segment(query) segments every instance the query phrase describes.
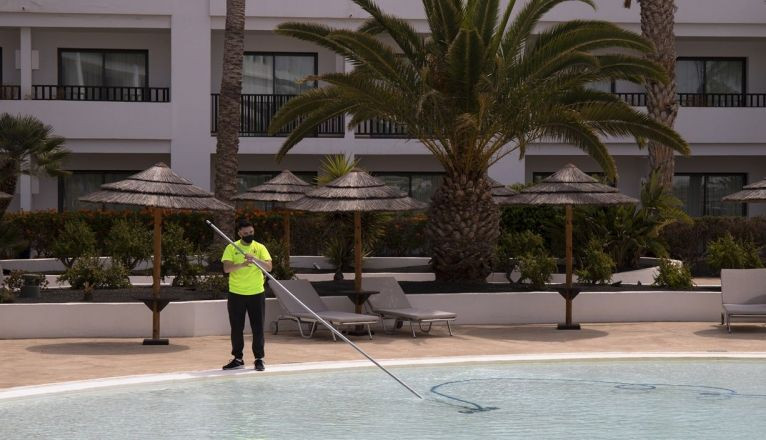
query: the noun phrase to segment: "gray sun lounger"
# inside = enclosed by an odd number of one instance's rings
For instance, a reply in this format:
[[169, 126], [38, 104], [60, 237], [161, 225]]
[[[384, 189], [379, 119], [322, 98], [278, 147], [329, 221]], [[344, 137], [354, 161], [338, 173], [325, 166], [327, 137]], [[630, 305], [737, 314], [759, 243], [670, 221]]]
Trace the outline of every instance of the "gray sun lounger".
[[[362, 279], [362, 289], [380, 292], [369, 297], [366, 304], [372, 312], [380, 316], [384, 331], [392, 332], [398, 326], [398, 322], [409, 321], [412, 337], [416, 337], [414, 323], [417, 323], [421, 331], [428, 334], [434, 322], [442, 322], [446, 323], [450, 336], [452, 336], [450, 322], [456, 320], [456, 313], [412, 307], [401, 287], [394, 277], [371, 277]], [[393, 329], [387, 330], [384, 323], [384, 319], [392, 319], [397, 320]], [[424, 328], [424, 324], [429, 325]]]
[[766, 319], [766, 269], [722, 269], [721, 274], [722, 307], [724, 322], [729, 333], [731, 333], [731, 318], [759, 318]]
[[[303, 280], [280, 280], [280, 283], [301, 301], [323, 319], [335, 327], [351, 325], [365, 325], [370, 339], [372, 339], [370, 324], [375, 324], [381, 320], [378, 316], [331, 310], [327, 307], [309, 281]], [[271, 323], [274, 335], [278, 333], [279, 320], [291, 320], [296, 322], [301, 336], [305, 338], [311, 338], [317, 329], [318, 320], [277, 284], [270, 280], [269, 285], [283, 310], [284, 314], [278, 316], [276, 320]], [[304, 325], [309, 325], [308, 331], [304, 333]], [[335, 333], [331, 332], [334, 340], [336, 340]]]

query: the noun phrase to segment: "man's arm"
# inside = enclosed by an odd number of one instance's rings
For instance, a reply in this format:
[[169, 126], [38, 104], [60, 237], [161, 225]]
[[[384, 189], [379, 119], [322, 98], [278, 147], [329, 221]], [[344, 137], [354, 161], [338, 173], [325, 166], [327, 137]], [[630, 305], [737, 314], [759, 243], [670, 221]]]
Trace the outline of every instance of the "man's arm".
[[228, 260], [223, 260], [223, 269], [225, 273], [230, 273], [239, 270], [257, 262], [264, 269], [269, 273], [272, 269], [272, 261], [270, 260], [266, 261], [257, 259], [254, 255], [248, 253], [246, 257], [246, 261], [240, 264], [236, 264], [232, 261]]

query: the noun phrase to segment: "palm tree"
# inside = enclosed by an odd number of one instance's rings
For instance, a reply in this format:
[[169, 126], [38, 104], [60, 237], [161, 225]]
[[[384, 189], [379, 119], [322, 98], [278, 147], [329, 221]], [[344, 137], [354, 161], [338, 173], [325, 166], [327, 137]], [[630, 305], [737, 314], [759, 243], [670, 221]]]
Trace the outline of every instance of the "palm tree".
[[[661, 82], [667, 77], [656, 63], [624, 53], [652, 51], [652, 45], [638, 35], [607, 22], [579, 20], [557, 24], [533, 36], [532, 32], [543, 15], [564, 0], [529, 0], [512, 19], [513, 0], [501, 11], [498, 0], [422, 0], [431, 35], [423, 37], [406, 21], [382, 12], [372, 0], [352, 0], [371, 16], [357, 31], [337, 29], [315, 24], [283, 23], [276, 31], [326, 47], [349, 59], [356, 66], [352, 72], [323, 74], [309, 80], [321, 80], [329, 86], [310, 90], [289, 101], [275, 116], [268, 130], [273, 133], [295, 120], [301, 121], [284, 141], [277, 158], [281, 158], [322, 121], [348, 112], [351, 127], [371, 118], [386, 119], [405, 126], [409, 136], [421, 141], [446, 170], [443, 182], [432, 198], [427, 229], [436, 279], [483, 281], [490, 271], [494, 248], [499, 232], [499, 212], [491, 197], [487, 174], [488, 167], [513, 151], [523, 157], [529, 142], [542, 139], [574, 144], [595, 159], [610, 178], [616, 175], [616, 166], [599, 135], [634, 136], [641, 146], [645, 139], [654, 139], [685, 154], [689, 147], [676, 132], [635, 110], [611, 94], [587, 89], [590, 82], [616, 79], [643, 82], [647, 77]], [[377, 37], [386, 33], [395, 44], [387, 45]], [[593, 0], [576, 0], [592, 6]]]
[[[655, 50], [647, 54], [648, 58], [656, 62], [666, 70], [669, 80], [665, 81], [648, 80], [645, 85], [647, 93], [647, 109], [651, 119], [672, 128], [678, 112], [678, 103], [676, 93], [676, 85], [675, 68], [677, 55], [675, 41], [674, 28], [675, 0], [636, 0], [640, 6], [641, 23], [642, 35], [652, 43]], [[651, 139], [648, 144], [650, 171], [658, 174], [661, 186], [667, 190], [672, 190], [672, 183], [675, 162], [673, 149]], [[631, 7], [631, 0], [625, 0], [625, 7]]]
[[[4, 112], [0, 117], [0, 191], [10, 194], [14, 194], [20, 174], [38, 174], [42, 172], [52, 176], [68, 175], [68, 172], [61, 169], [63, 159], [68, 155], [69, 151], [63, 148], [65, 138], [51, 134], [54, 129], [32, 116], [12, 115]], [[0, 218], [7, 208], [10, 200], [0, 200]]]
[[[226, 19], [225, 24], [222, 75], [220, 90], [215, 163], [215, 196], [220, 200], [232, 204], [231, 198], [237, 193], [238, 153], [239, 146], [241, 90], [244, 49], [245, 0], [226, 0]], [[234, 213], [230, 211], [217, 211], [216, 220], [221, 229], [229, 235], [233, 236], [234, 224]]]

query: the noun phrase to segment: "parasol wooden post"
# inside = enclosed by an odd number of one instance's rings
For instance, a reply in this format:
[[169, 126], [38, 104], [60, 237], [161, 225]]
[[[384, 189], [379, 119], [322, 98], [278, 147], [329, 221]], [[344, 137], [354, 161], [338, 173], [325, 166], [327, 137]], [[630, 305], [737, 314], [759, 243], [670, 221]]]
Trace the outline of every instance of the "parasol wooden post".
[[564, 289], [558, 289], [560, 293], [565, 300], [565, 323], [557, 325], [557, 328], [561, 330], [579, 330], [581, 325], [572, 323], [572, 301], [579, 293], [580, 289], [576, 289], [572, 287], [573, 257], [573, 227], [572, 223], [573, 217], [573, 209], [572, 205], [566, 205], [565, 209], [566, 213], [565, 236], [566, 281]]
[[572, 223], [573, 217], [573, 209], [572, 205], [566, 205], [565, 245], [566, 269], [566, 288], [572, 288], [573, 256], [573, 227]]
[[290, 237], [291, 233], [290, 228], [290, 211], [283, 211], [283, 221], [284, 237], [283, 239], [286, 253], [286, 257], [287, 261], [285, 262], [289, 265], [289, 258], [291, 250], [291, 244]]
[[[361, 228], [361, 211], [354, 211], [354, 243], [355, 265], [355, 273], [354, 288], [357, 292], [361, 291], [362, 283], [361, 269], [362, 263], [362, 251]], [[360, 309], [355, 312], [360, 313]]]
[[143, 345], [167, 345], [169, 340], [160, 338], [160, 311], [167, 303], [161, 304], [160, 299], [160, 279], [161, 257], [161, 236], [162, 214], [161, 208], [153, 208], [153, 250], [154, 254], [153, 265], [153, 274], [152, 299], [150, 303], [147, 303], [152, 311], [152, 322], [153, 326], [151, 339], [144, 339]]

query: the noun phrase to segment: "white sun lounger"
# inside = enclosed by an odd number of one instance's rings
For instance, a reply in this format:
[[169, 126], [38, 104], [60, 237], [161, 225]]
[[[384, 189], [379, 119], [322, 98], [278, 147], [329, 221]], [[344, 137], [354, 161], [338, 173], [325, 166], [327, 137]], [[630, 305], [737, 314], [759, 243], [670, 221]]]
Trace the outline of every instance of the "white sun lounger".
[[[384, 319], [396, 319], [394, 327], [391, 332], [398, 326], [398, 322], [409, 321], [412, 337], [416, 337], [414, 323], [418, 324], [421, 331], [428, 334], [434, 322], [442, 322], [446, 323], [450, 336], [452, 336], [450, 322], [456, 319], [456, 313], [437, 310], [413, 308], [395, 277], [369, 277], [362, 280], [362, 289], [380, 292], [370, 296], [366, 303], [372, 312], [381, 316], [381, 322], [385, 331], [390, 331], [385, 328]], [[429, 325], [424, 328], [425, 323]]]
[[735, 317], [740, 318], [766, 318], [766, 269], [722, 269], [721, 274], [722, 305], [724, 320], [727, 329], [731, 334], [731, 319]]
[[[303, 280], [280, 280], [281, 284], [320, 317], [335, 327], [351, 325], [365, 325], [370, 339], [372, 339], [370, 324], [375, 324], [381, 320], [378, 316], [331, 310], [327, 307], [309, 281]], [[269, 284], [284, 313], [271, 323], [273, 333], [277, 334], [280, 320], [291, 320], [296, 322], [301, 336], [305, 338], [311, 338], [317, 329], [317, 324], [321, 322], [297, 302], [280, 286], [270, 280]], [[309, 326], [308, 333], [304, 333], [304, 324]], [[331, 332], [334, 340], [336, 340], [335, 333]]]

